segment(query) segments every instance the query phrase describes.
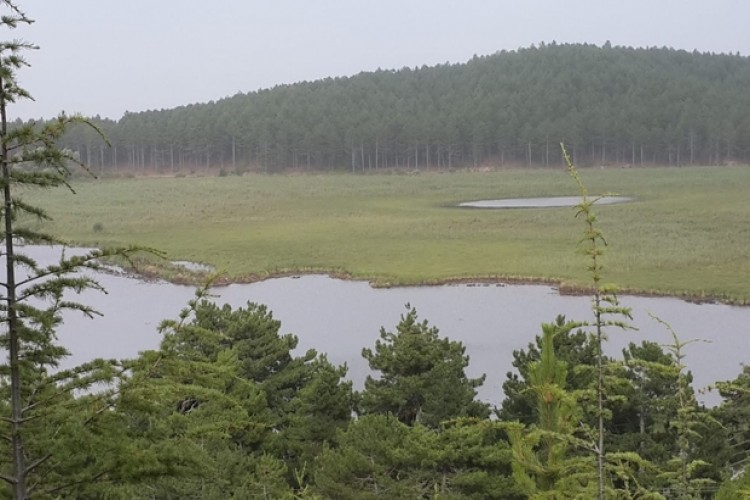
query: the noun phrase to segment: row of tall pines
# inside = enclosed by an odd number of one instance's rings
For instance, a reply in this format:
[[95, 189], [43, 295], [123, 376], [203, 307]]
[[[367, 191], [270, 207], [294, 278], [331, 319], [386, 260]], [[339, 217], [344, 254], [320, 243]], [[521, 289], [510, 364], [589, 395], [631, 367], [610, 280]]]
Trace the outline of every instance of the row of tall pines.
[[85, 163], [101, 174], [186, 173], [198, 170], [280, 172], [289, 169], [363, 171], [399, 168], [413, 170], [497, 166], [537, 166], [562, 165], [558, 143], [564, 140], [578, 165], [719, 165], [750, 162], [750, 60], [747, 56], [690, 52], [665, 48], [637, 48], [554, 43], [474, 58], [465, 63], [369, 72], [351, 76], [285, 85], [200, 104], [192, 104], [172, 109], [127, 113], [118, 120], [96, 119], [113, 144], [105, 147], [93, 131], [82, 128], [69, 132], [62, 145], [78, 152]]

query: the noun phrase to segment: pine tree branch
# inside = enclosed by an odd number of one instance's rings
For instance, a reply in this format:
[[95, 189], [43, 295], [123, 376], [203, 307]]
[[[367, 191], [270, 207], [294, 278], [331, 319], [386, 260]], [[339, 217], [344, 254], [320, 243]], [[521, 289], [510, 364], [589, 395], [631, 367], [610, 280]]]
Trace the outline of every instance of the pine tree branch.
[[2, 480], [8, 483], [9, 484], [15, 484], [17, 483], [17, 479], [14, 477], [8, 476], [4, 474], [0, 474], [0, 480]]
[[50, 458], [51, 458], [51, 454], [47, 454], [28, 465], [25, 470], [26, 474], [30, 473], [31, 472], [42, 464]]
[[[89, 482], [93, 482], [97, 481], [102, 477], [110, 473], [110, 470], [105, 470], [98, 473], [91, 477], [77, 481], [67, 483], [54, 488], [43, 490], [42, 491], [47, 494], [55, 494], [72, 487], [76, 485], [84, 484]], [[31, 492], [42, 483], [38, 482], [29, 488]]]

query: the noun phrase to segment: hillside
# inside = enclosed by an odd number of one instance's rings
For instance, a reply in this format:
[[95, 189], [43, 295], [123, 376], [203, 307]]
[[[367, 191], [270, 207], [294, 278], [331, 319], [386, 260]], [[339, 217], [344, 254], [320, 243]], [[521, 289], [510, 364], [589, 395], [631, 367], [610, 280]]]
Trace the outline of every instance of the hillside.
[[397, 167], [410, 169], [472, 167], [483, 165], [560, 165], [559, 141], [565, 141], [579, 165], [662, 165], [750, 163], [750, 57], [680, 51], [664, 48], [641, 49], [586, 45], [559, 45], [555, 43], [475, 58], [463, 64], [381, 71], [281, 86], [202, 104], [194, 104], [167, 110], [126, 113], [119, 121], [97, 120], [113, 144], [109, 149], [90, 131], [82, 130], [69, 134], [64, 145], [80, 152], [82, 159], [97, 171], [178, 173], [207, 168], [228, 171], [339, 170], [362, 171]]

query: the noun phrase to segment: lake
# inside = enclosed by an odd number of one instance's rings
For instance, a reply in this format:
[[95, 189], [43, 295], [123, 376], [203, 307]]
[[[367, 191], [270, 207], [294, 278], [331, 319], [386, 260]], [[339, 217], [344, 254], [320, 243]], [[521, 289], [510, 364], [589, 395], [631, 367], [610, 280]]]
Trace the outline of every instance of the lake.
[[[439, 328], [441, 335], [463, 342], [470, 357], [469, 375], [475, 377], [486, 372], [487, 380], [478, 393], [482, 400], [498, 405], [502, 398], [501, 385], [511, 367], [513, 349], [525, 348], [541, 330], [540, 323], [553, 321], [557, 314], [564, 314], [568, 319], [588, 320], [592, 317], [589, 297], [559, 295], [554, 287], [538, 285], [468, 284], [425, 287], [374, 289], [367, 282], [345, 281], [317, 275], [273, 279], [253, 284], [237, 284], [215, 289], [216, 301], [238, 307], [250, 301], [266, 304], [282, 324], [281, 333], [295, 333], [300, 338], [299, 351], [311, 348], [327, 353], [329, 360], [336, 364], [347, 363], [355, 388], [361, 388], [369, 369], [361, 354], [362, 347], [373, 347], [381, 326], [393, 331], [407, 302], [417, 309], [419, 316]], [[97, 277], [109, 294], [86, 291], [77, 300], [97, 308], [105, 316], [91, 320], [72, 313], [66, 314], [64, 323], [58, 330], [59, 340], [73, 353], [63, 366], [72, 366], [95, 357], [116, 358], [134, 357], [140, 351], [157, 347], [161, 339], [156, 329], [161, 320], [175, 317], [194, 295], [194, 288], [162, 282], [148, 282], [127, 276], [99, 273]], [[682, 340], [699, 339], [710, 341], [692, 343], [685, 348], [686, 362], [694, 376], [694, 387], [702, 388], [716, 381], [733, 379], [740, 373], [742, 363], [750, 362], [750, 308], [713, 304], [694, 304], [679, 299], [623, 296], [620, 303], [633, 309], [635, 331], [611, 330], [605, 351], [617, 356], [628, 343], [647, 339], [663, 344], [671, 343], [671, 336], [665, 328], [649, 317], [650, 312], [672, 325]], [[43, 263], [55, 258], [53, 250], [47, 247], [28, 247], [21, 250]], [[715, 393], [699, 396], [706, 404], [715, 404], [720, 400]]]

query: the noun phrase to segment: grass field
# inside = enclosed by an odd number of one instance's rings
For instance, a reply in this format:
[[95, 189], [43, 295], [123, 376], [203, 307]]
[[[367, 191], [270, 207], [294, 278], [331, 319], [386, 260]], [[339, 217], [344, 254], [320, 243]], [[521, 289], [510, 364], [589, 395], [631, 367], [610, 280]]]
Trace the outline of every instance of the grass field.
[[[575, 250], [584, 226], [569, 208], [496, 210], [455, 208], [460, 201], [514, 197], [567, 196], [578, 194], [574, 183], [562, 169], [359, 176], [341, 175], [156, 178], [76, 181], [74, 195], [64, 190], [24, 193], [24, 199], [42, 205], [55, 219], [42, 228], [72, 242], [87, 245], [139, 244], [162, 249], [171, 260], [186, 260], [211, 264], [237, 282], [288, 272], [325, 271], [347, 274], [383, 285], [438, 283], [456, 279], [501, 278], [554, 281], [575, 287], [587, 283], [586, 258]], [[750, 302], [750, 167], [711, 168], [583, 169], [580, 174], [591, 194], [611, 192], [636, 198], [636, 202], [595, 208], [610, 248], [604, 258], [606, 281], [634, 291]]]

